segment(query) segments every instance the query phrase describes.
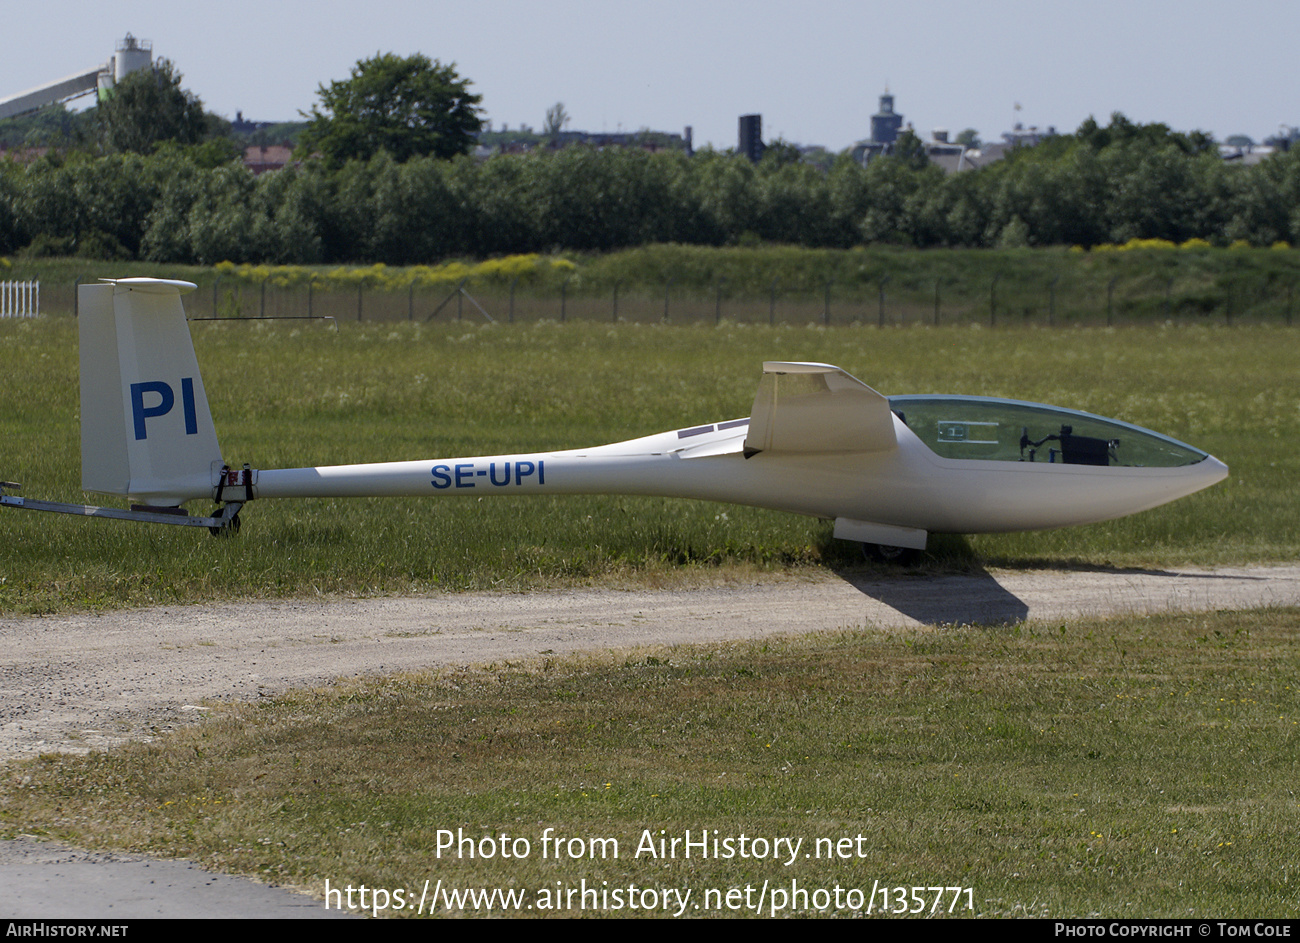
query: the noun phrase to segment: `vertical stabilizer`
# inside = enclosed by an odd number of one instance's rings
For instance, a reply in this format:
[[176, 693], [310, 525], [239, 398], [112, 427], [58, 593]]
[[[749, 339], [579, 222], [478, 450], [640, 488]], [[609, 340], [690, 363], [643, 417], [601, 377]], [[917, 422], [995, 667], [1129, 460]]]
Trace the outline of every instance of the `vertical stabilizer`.
[[79, 323], [83, 490], [129, 496], [145, 505], [166, 506], [213, 494], [213, 462], [219, 469], [221, 456], [180, 295], [197, 287], [190, 282], [145, 278], [130, 278], [79, 287]]

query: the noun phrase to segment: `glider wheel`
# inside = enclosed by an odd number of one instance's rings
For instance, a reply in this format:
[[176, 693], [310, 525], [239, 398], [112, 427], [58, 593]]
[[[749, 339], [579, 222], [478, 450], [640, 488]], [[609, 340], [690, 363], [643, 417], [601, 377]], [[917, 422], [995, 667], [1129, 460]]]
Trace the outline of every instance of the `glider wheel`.
[[[239, 532], [241, 524], [239, 513], [238, 512], [226, 521], [223, 525], [208, 528], [211, 534], [215, 537], [232, 537]], [[222, 509], [218, 508], [213, 511], [213, 516], [217, 516]]]

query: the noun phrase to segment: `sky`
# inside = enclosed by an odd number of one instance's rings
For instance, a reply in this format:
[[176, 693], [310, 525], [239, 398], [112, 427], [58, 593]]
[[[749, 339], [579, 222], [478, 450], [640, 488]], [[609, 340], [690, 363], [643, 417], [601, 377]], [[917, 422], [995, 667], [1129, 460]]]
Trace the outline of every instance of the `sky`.
[[764, 137], [839, 151], [866, 137], [886, 87], [895, 97], [895, 107], [924, 139], [936, 128], [977, 130], [985, 141], [997, 141], [1015, 122], [1073, 132], [1090, 114], [1104, 124], [1116, 110], [1141, 123], [1162, 122], [1177, 130], [1206, 130], [1221, 139], [1243, 132], [1259, 142], [1285, 125], [1300, 125], [1295, 43], [1300, 40], [1300, 3], [1295, 0], [1068, 0], [823, 0], [813, 5], [774, 0], [493, 0], [484, 3], [429, 0], [225, 0], [220, 4], [182, 0], [43, 0], [35, 4], [13, 1], [2, 16], [5, 51], [0, 60], [0, 99], [105, 62], [125, 33], [152, 42], [154, 55], [171, 59], [209, 111], [250, 120], [296, 120], [316, 102], [319, 85], [347, 77], [356, 62], [382, 52], [421, 54], [455, 66], [482, 98], [483, 116], [494, 128], [543, 125], [547, 108], [563, 101], [573, 131], [681, 131], [692, 125], [695, 146], [736, 147], [739, 115], [761, 113]]

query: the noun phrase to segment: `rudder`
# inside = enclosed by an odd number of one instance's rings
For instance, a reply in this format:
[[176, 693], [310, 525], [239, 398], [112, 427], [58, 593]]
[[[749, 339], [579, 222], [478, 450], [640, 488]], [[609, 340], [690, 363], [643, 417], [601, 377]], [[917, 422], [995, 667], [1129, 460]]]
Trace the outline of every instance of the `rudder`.
[[180, 296], [197, 288], [192, 282], [146, 278], [127, 278], [80, 286], [78, 299], [81, 391], [82, 487], [88, 491], [125, 496], [151, 506], [176, 506], [189, 499], [211, 496], [221, 455]]

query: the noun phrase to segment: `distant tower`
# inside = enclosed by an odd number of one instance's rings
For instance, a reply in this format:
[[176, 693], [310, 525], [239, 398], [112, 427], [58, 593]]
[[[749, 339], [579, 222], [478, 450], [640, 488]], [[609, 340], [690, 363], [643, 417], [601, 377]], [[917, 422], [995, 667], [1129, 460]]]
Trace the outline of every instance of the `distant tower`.
[[761, 160], [765, 147], [762, 138], [762, 121], [760, 113], [740, 116], [739, 121], [739, 143], [738, 152], [756, 163]]
[[899, 131], [903, 123], [903, 115], [894, 112], [894, 99], [887, 89], [880, 97], [880, 111], [871, 118], [871, 141], [878, 144], [893, 144], [897, 139]]
[[116, 47], [116, 53], [114, 57], [114, 75], [115, 81], [120, 81], [129, 74], [140, 69], [147, 68], [151, 65], [152, 57], [151, 53], [152, 47], [151, 42], [138, 40], [128, 32], [125, 37]]
[[20, 94], [0, 98], [0, 118], [8, 118], [31, 113], [54, 103], [66, 102], [97, 91], [101, 102], [117, 82], [132, 72], [150, 67], [152, 58], [152, 43], [141, 41], [128, 34], [118, 45], [116, 54], [101, 65], [86, 69], [52, 82], [48, 82]]
[[120, 81], [132, 72], [152, 67], [152, 43], [147, 40], [140, 40], [128, 33], [117, 45], [115, 53], [104, 66], [98, 77], [98, 91], [101, 99]]

